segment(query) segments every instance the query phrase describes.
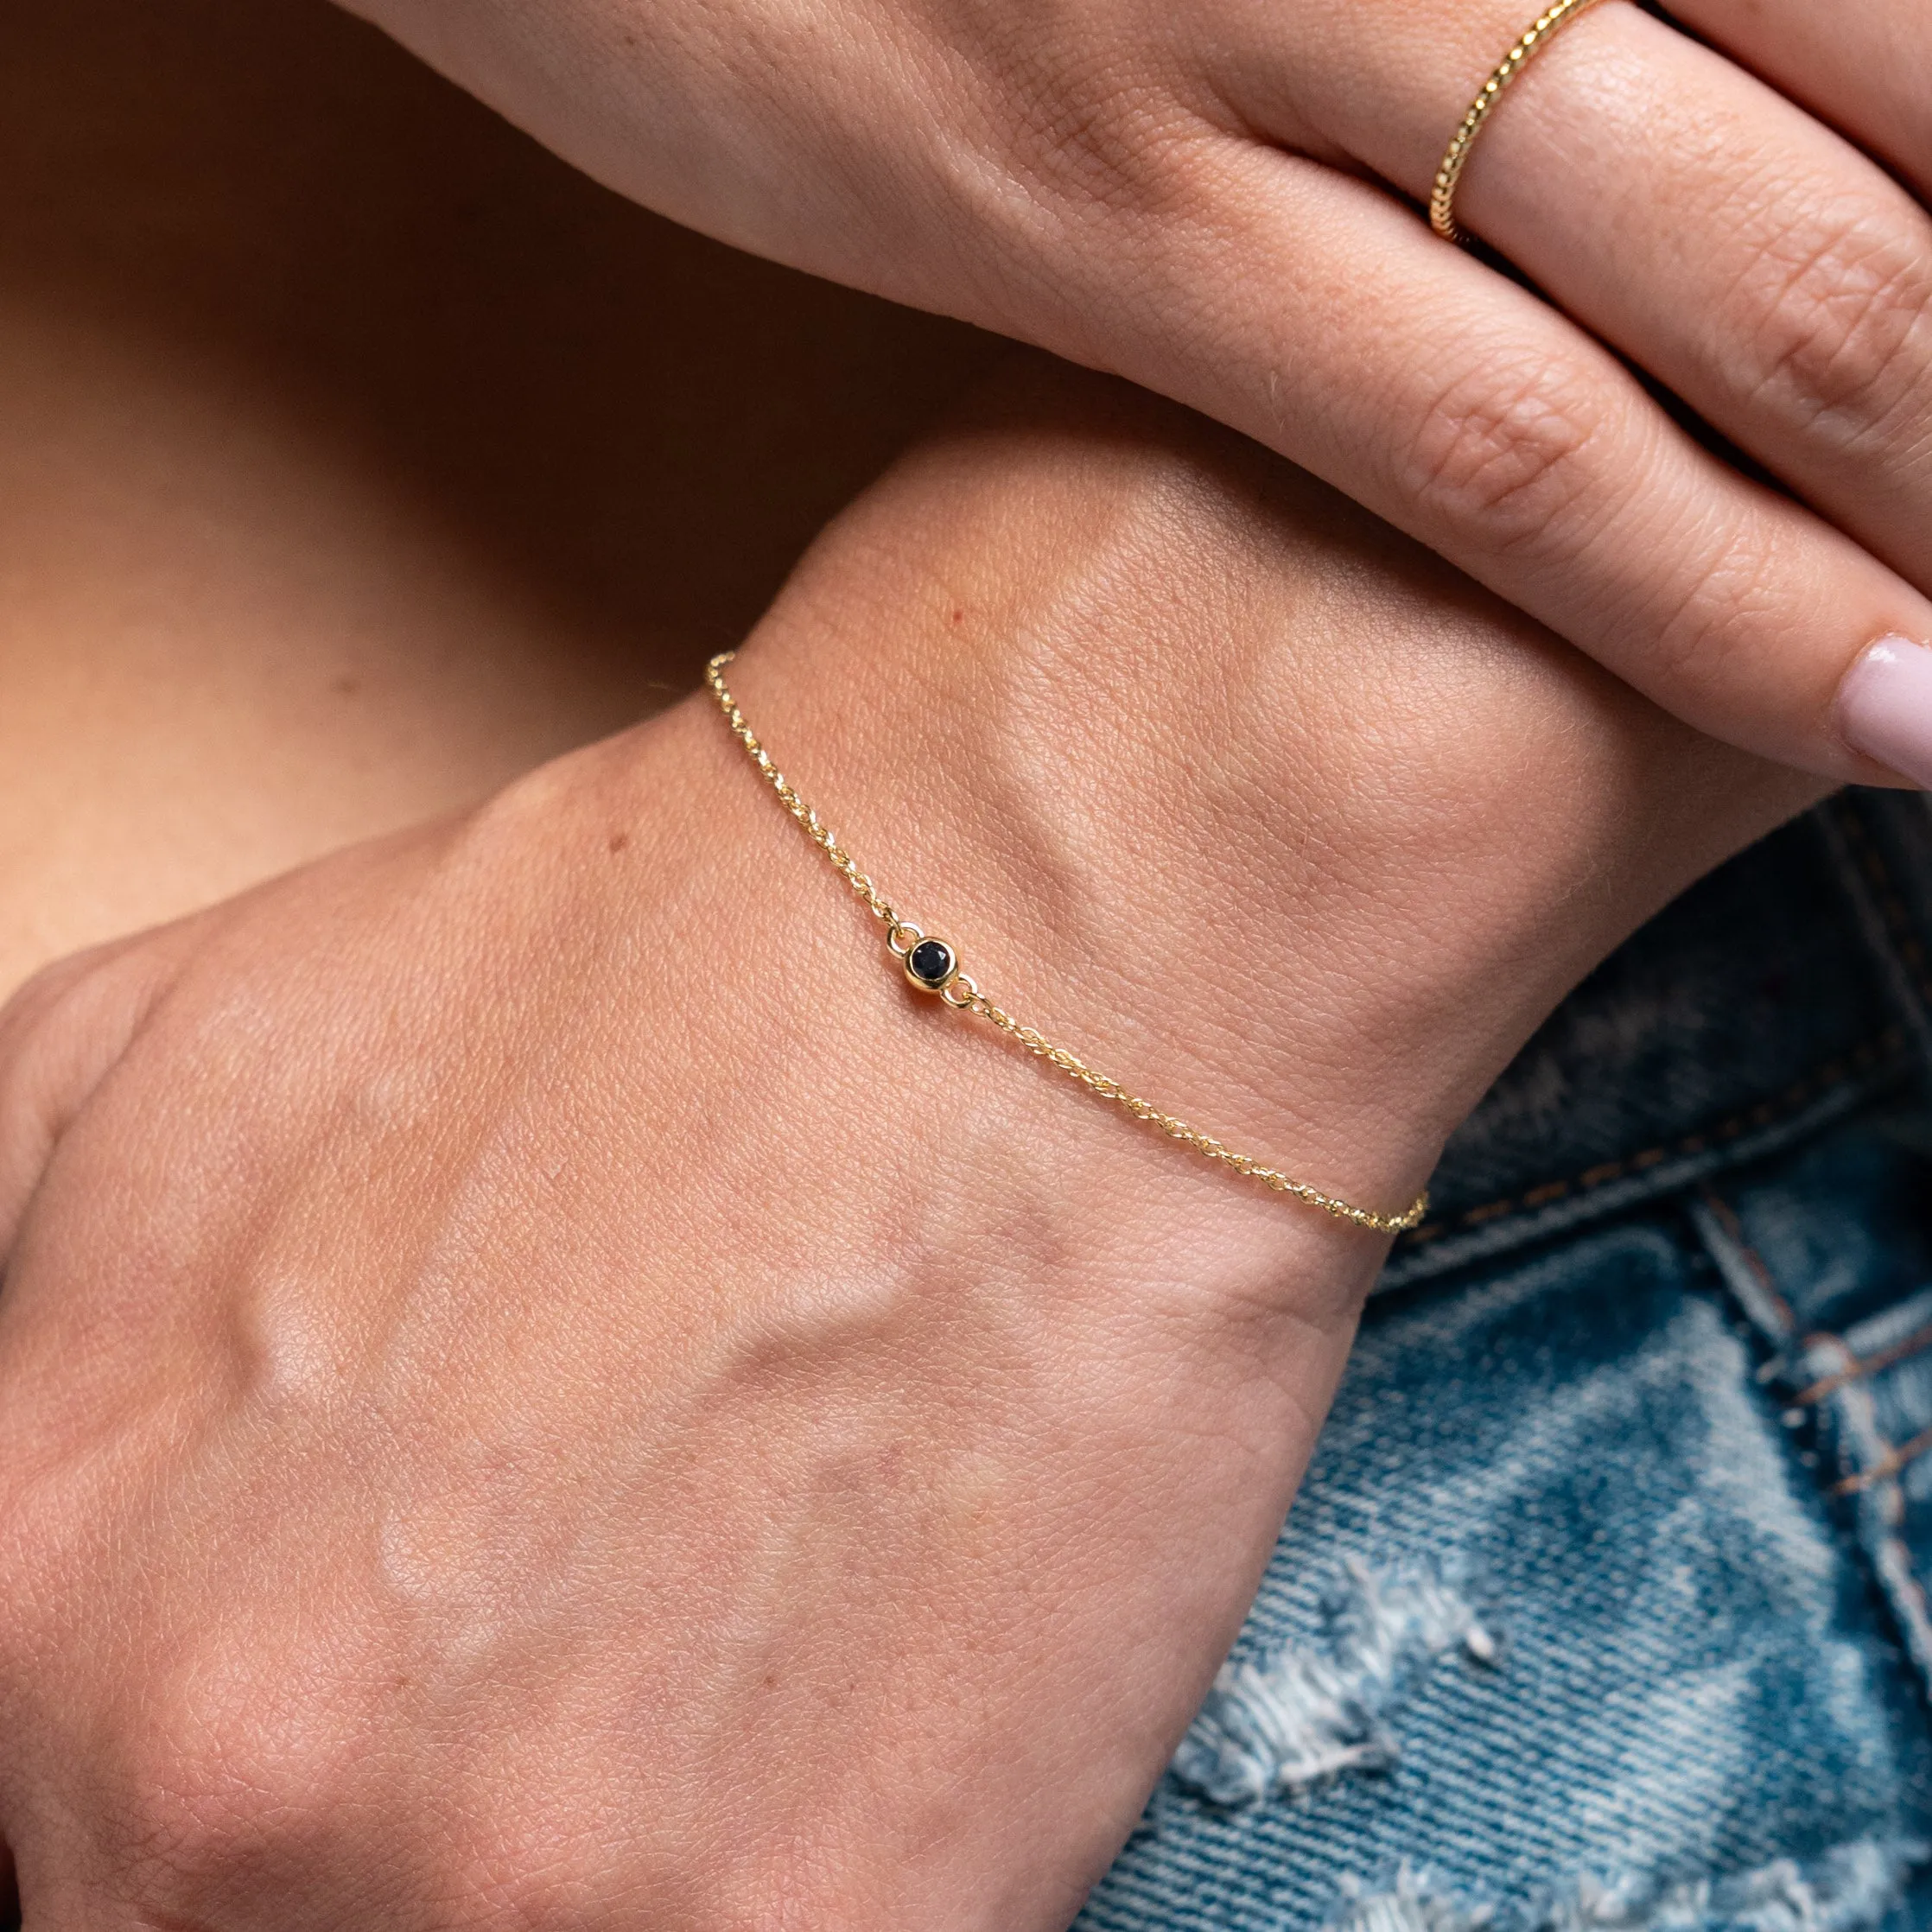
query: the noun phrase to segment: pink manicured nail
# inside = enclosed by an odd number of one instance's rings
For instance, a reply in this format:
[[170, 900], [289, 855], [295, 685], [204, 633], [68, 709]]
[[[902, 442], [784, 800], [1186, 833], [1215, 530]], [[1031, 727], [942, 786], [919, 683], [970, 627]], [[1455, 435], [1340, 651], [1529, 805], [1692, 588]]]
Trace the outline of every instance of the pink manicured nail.
[[1922, 788], [1932, 791], [1932, 650], [1902, 637], [1891, 637], [1871, 647], [1846, 676], [1838, 699], [1838, 722], [1845, 738], [1855, 749]]

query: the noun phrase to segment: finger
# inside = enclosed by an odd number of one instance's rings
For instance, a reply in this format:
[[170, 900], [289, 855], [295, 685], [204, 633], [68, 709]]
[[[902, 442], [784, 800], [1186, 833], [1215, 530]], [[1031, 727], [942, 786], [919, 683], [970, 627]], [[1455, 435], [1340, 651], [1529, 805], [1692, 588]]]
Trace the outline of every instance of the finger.
[[114, 1064], [120, 1058], [162, 984], [161, 961], [132, 939], [90, 950], [48, 967], [22, 988], [0, 1012], [0, 1275], [6, 1270], [28, 1208], [59, 1141]]
[[1820, 4], [1820, 0], [1757, 0], [1745, 7], [1732, 0], [1672, 0], [1672, 11], [1683, 22], [1895, 168], [1922, 194], [1932, 191], [1932, 19], [1921, 0], [1863, 0], [1856, 6]]
[[[899, 60], [837, 120], [837, 141], [754, 142], [755, 159], [697, 169], [655, 146], [657, 69], [640, 53], [579, 63], [566, 91], [524, 85], [523, 8], [480, 10], [496, 22], [462, 52], [425, 28], [418, 41], [611, 183], [747, 245], [1108, 366], [1254, 434], [1416, 536], [1704, 730], [1836, 780], [1887, 777], [1840, 734], [1835, 694], [1852, 668], [1891, 637], [1932, 643], [1932, 601], [1825, 520], [1738, 476], [1700, 450], [1584, 328], [1439, 243], [1384, 193], [1255, 141], [1251, 130], [1299, 142], [1292, 86], [1362, 75], [1408, 157], [1389, 179], [1426, 184], [1476, 84], [1523, 24], [1505, 0], [1422, 11], [1350, 0], [1224, 0], [1211, 7], [1150, 10], [1162, 73], [1101, 58], [1051, 9], [1043, 45], [1003, 63], [962, 27], [941, 60]], [[1229, 106], [1244, 74], [1273, 71], [1286, 97], [1279, 118]], [[1921, 747], [1932, 781], [1932, 690], [1909, 734], [1886, 734], [1885, 759]], [[1322, 35], [1358, 39], [1354, 64], [1332, 59]], [[1427, 79], [1423, 92], [1386, 85], [1401, 62]], [[814, 67], [799, 86], [837, 92], [837, 77]], [[788, 59], [810, 60], [810, 40], [785, 40]], [[855, 155], [846, 142], [860, 124], [877, 132]]]
[[1436, 238], [1386, 193], [1312, 163], [1230, 138], [1198, 154], [1162, 203], [1159, 245], [1142, 242], [1134, 277], [1143, 302], [1188, 319], [1126, 372], [1260, 435], [1567, 637], [1689, 723], [1757, 753], [1838, 779], [1880, 775], [1844, 743], [1833, 720], [1837, 686], [1879, 639], [1932, 639], [1932, 601], [1802, 505], [1739, 474], [1675, 427], [1618, 360], [1548, 305]]
[[[1932, 591], [1926, 531], [1932, 523], [1932, 220], [1896, 182], [1837, 135], [1732, 62], [1630, 6], [1618, 4], [1579, 20], [1527, 71], [1478, 143], [1459, 201], [1459, 216], [1523, 268], [1558, 305], [1617, 346], [1874, 555]], [[1338, 130], [1379, 168], [1413, 165], [1416, 144], [1389, 139], [1369, 116]]]

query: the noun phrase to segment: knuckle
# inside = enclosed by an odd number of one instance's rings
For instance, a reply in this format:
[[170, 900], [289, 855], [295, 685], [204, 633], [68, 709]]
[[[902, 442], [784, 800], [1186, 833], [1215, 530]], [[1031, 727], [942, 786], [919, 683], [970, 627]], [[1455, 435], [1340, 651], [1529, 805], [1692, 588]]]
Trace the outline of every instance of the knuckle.
[[94, 949], [43, 968], [18, 989], [0, 1012], [0, 1111], [10, 1113], [46, 1097], [60, 1079], [80, 1065], [113, 1057], [132, 1031], [156, 985], [155, 965], [139, 948], [123, 944]]
[[0, 1010], [0, 1083], [10, 1083], [45, 1043], [51, 1030], [59, 1030], [60, 1016], [77, 1004], [97, 967], [92, 955], [84, 954], [43, 967], [21, 985]]
[[1776, 531], [1760, 527], [1736, 531], [1720, 549], [1658, 601], [1648, 630], [1649, 689], [1668, 695], [1666, 702], [1688, 722], [1745, 742], [1759, 732], [1775, 734], [1787, 698], [1779, 683], [1764, 675], [1765, 642], [1789, 621], [1788, 560], [1782, 556]]
[[1749, 352], [1742, 368], [1751, 403], [1769, 404], [1802, 429], [1853, 444], [1880, 429], [1919, 392], [1932, 353], [1926, 326], [1932, 309], [1932, 260], [1897, 232], [1897, 223], [1863, 209], [1824, 211], [1755, 254], [1733, 296], [1747, 322]]
[[143, 1684], [137, 1722], [115, 1742], [103, 1816], [107, 1858], [124, 1897], [152, 1909], [194, 1913], [218, 1894], [264, 1881], [291, 1881], [325, 1851], [335, 1821], [355, 1809], [353, 1773], [361, 1741], [329, 1699], [289, 1689], [303, 1677], [299, 1668], [273, 1675], [260, 1663], [238, 1666], [232, 1646], [213, 1656], [203, 1648], [160, 1681]]
[[128, 1046], [158, 985], [152, 963], [139, 946], [105, 948], [62, 962], [35, 976], [0, 1013], [0, 1269], [5, 1267], [26, 1211], [58, 1143], [107, 1071]]
[[1573, 372], [1540, 360], [1530, 365], [1489, 358], [1431, 399], [1402, 457], [1397, 482], [1427, 519], [1491, 552], [1503, 552], [1541, 537], [1592, 486], [1592, 446], [1598, 430], [1601, 409]]
[[1176, 194], [1191, 156], [1211, 140], [1213, 126], [1158, 63], [1116, 36], [1095, 34], [1077, 20], [1061, 18], [1046, 32], [1029, 31], [1023, 42], [1007, 48], [987, 76], [988, 115], [999, 124], [1003, 168], [1063, 219], [1159, 210]]
[[1196, 144], [1192, 120], [1179, 120], [1166, 112], [1166, 99], [1144, 89], [1124, 88], [1099, 100], [1080, 92], [1056, 104], [1044, 103], [1026, 127], [1019, 152], [1034, 177], [1059, 191], [1062, 198], [1077, 208], [1107, 212], [1128, 207], [1144, 209], [1165, 203], [1179, 166]]
[[249, 1787], [238, 1769], [206, 1749], [191, 1750], [181, 1738], [151, 1739], [129, 1752], [130, 1789], [111, 1814], [115, 1863], [130, 1897], [163, 1906], [191, 1898], [219, 1875], [233, 1871], [259, 1849], [265, 1795]]

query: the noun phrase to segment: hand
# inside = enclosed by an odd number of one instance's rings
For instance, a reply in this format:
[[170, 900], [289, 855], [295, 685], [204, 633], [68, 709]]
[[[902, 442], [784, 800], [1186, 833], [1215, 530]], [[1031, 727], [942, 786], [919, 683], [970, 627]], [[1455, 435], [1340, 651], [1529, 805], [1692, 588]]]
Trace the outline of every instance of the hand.
[[[1677, 0], [1703, 46], [1621, 0], [1579, 20], [1522, 77], [1477, 149], [1459, 208], [1556, 306], [1438, 240], [1396, 194], [1421, 198], [1477, 86], [1533, 16], [1533, 0], [353, 0], [363, 11], [604, 181], [682, 220], [785, 261], [1030, 340], [1183, 399], [1287, 454], [1427, 543], [1701, 729], [1834, 779], [1932, 781], [1932, 660], [1910, 648], [1932, 644], [1932, 226], [1922, 205], [1932, 182], [1932, 17], [1918, 1]], [[1795, 502], [1711, 456], [1656, 404], [1618, 353], [1678, 395], [1791, 488]]]
[[[1124, 1836], [1239, 1622], [1319, 1423], [1381, 1244], [1206, 1167], [903, 986], [852, 902], [701, 702], [542, 772], [468, 818], [340, 856], [198, 918], [54, 969], [0, 1020], [0, 1825], [18, 1860], [27, 1929], [810, 1928], [1050, 1932]], [[1569, 981], [1688, 877], [1804, 801], [1802, 785], [1691, 735], [1302, 480], [1160, 407], [1096, 384], [1056, 402], [1037, 387], [904, 467], [829, 536], [733, 671], [766, 741], [912, 912], [944, 920], [988, 987], [1169, 1103], [1357, 1198], [1406, 1201], [1452, 1122]]]

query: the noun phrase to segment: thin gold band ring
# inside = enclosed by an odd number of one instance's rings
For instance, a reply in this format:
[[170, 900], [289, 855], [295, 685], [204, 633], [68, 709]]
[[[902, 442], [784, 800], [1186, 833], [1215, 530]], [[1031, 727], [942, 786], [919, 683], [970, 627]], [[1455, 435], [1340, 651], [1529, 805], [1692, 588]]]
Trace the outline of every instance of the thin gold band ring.
[[1601, 0], [1557, 0], [1531, 26], [1485, 82], [1455, 134], [1434, 181], [1430, 203], [1430, 222], [1436, 234], [1454, 243], [1463, 239], [1453, 216], [1456, 192], [1477, 141], [1505, 91], [1535, 57], [1567, 26], [1598, 3]]

